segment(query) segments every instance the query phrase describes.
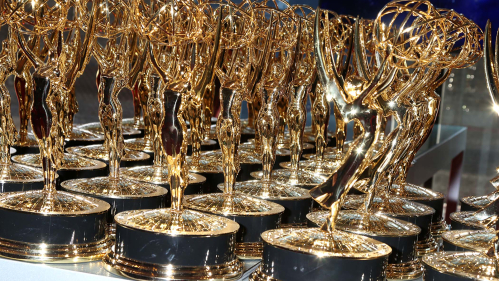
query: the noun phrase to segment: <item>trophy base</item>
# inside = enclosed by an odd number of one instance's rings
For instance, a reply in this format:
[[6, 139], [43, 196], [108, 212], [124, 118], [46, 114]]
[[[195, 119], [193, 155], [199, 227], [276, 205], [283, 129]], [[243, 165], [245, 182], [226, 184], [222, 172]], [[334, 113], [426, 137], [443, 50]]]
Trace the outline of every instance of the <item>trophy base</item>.
[[388, 245], [363, 236], [336, 230], [330, 233], [315, 228], [294, 229], [290, 228], [267, 231], [261, 234], [264, 241], [262, 265], [250, 276], [250, 280], [272, 280], [295, 281], [309, 280], [320, 281], [338, 280], [361, 281], [380, 281], [385, 280], [385, 269], [391, 249]]
[[450, 213], [451, 227], [452, 230], [480, 230], [488, 227], [482, 222], [483, 218], [479, 218], [479, 217], [474, 215], [476, 211], [464, 211], [459, 212]]
[[[78, 126], [78, 128], [83, 129], [89, 131], [94, 134], [100, 135], [104, 135], [104, 132], [100, 123], [101, 122], [91, 122], [93, 123], [89, 123]], [[123, 138], [126, 139], [134, 138], [138, 138], [143, 136], [142, 132], [133, 128], [133, 126], [123, 126], [122, 129]]]
[[137, 123], [136, 125], [135, 118], [123, 118], [122, 121], [122, 125], [123, 127], [141, 131], [144, 131], [145, 125], [143, 117], [140, 117], [139, 120], [138, 125]]
[[49, 193], [41, 190], [36, 191], [4, 193], [0, 195], [0, 221], [2, 225], [0, 232], [0, 256], [33, 262], [70, 263], [83, 262], [99, 259], [110, 250], [111, 243], [106, 233], [107, 213], [111, 206], [104, 201], [64, 192]]
[[[61, 166], [58, 170], [57, 173], [61, 182], [66, 180], [80, 178], [87, 178], [107, 175], [108, 171], [107, 165], [105, 163], [95, 160], [82, 157], [69, 153], [64, 153]], [[24, 155], [16, 155], [12, 157], [12, 161], [25, 165], [37, 168], [42, 168], [41, 160], [39, 154], [26, 154]]]
[[[299, 165], [301, 170], [304, 171], [311, 173], [323, 175], [328, 175], [332, 174], [337, 171], [340, 166], [340, 161], [329, 160], [319, 161], [321, 162], [314, 160], [302, 160]], [[291, 163], [289, 162], [282, 162], [284, 163], [280, 163], [280, 167], [287, 169], [291, 169]]]
[[31, 167], [14, 163], [11, 163], [7, 165], [0, 165], [0, 193], [9, 192], [36, 190], [43, 189], [44, 185], [44, 180], [42, 171]]
[[[234, 191], [242, 193], [246, 195], [269, 201], [279, 204], [285, 208], [281, 221], [282, 224], [296, 224], [305, 225], [307, 221], [306, 216], [311, 210], [313, 202], [308, 190], [298, 187], [279, 184], [275, 182], [269, 182], [262, 180], [249, 180], [251, 181], [237, 182], [234, 187]], [[223, 188], [223, 184], [219, 184], [218, 187], [221, 191]]]
[[[305, 154], [310, 154], [315, 152], [315, 146], [307, 141], [310, 141], [305, 139], [302, 145], [302, 153]], [[278, 142], [277, 147], [279, 148], [277, 149], [282, 149], [289, 150], [289, 142]], [[313, 140], [312, 142], [314, 142]]]
[[98, 135], [86, 130], [76, 127], [74, 127], [72, 131], [70, 136], [65, 140], [65, 147], [80, 146], [88, 145], [101, 144], [104, 142], [104, 136], [102, 135]]
[[240, 252], [244, 253], [246, 258], [261, 258], [261, 255], [256, 256], [257, 253], [261, 254], [262, 248], [256, 249], [248, 249], [252, 244], [261, 245], [261, 239], [260, 235], [265, 231], [278, 228], [281, 220], [281, 216], [284, 211], [284, 207], [268, 201], [262, 200], [238, 193], [226, 194], [228, 193], [218, 193], [216, 194], [210, 194], [195, 196], [186, 196], [184, 200], [184, 206], [190, 209], [225, 217], [238, 223], [240, 228], [236, 235], [236, 252]]
[[454, 230], [443, 233], [442, 236], [445, 251], [474, 251], [478, 252], [485, 253], [491, 248], [493, 242], [496, 237], [496, 234], [494, 230], [489, 229], [487, 230]]
[[113, 223], [113, 218], [115, 214], [125, 211], [131, 210], [165, 208], [169, 202], [168, 190], [162, 187], [155, 185], [123, 178], [114, 179], [109, 177], [96, 177], [98, 178], [80, 179], [75, 179], [62, 182], [60, 187], [65, 191], [88, 196], [99, 199], [106, 202], [111, 205], [109, 216], [109, 223]]
[[392, 185], [391, 192], [388, 194], [392, 194], [404, 199], [412, 201], [426, 205], [431, 207], [436, 210], [433, 218], [433, 222], [439, 222], [443, 219], [442, 217], [444, 206], [444, 201], [445, 197], [442, 193], [431, 190], [423, 187], [408, 183], [404, 183], [406, 184], [400, 185], [396, 184]]
[[134, 139], [129, 139], [125, 141], [125, 149], [127, 149], [137, 151], [141, 151], [146, 153], [153, 157], [154, 152], [153, 147], [152, 141], [150, 139], [142, 138], [132, 138]]
[[37, 154], [41, 151], [39, 151], [38, 143], [34, 135], [30, 133], [27, 136], [27, 140], [23, 142], [17, 141], [12, 147], [16, 149], [18, 155], [23, 154]]
[[386, 271], [386, 275], [387, 279], [406, 280], [411, 280], [416, 279], [422, 276], [424, 272], [424, 269], [420, 260], [416, 260], [410, 262], [395, 264], [388, 264]]
[[235, 237], [239, 227], [235, 222], [225, 218], [189, 210], [176, 211], [171, 209], [156, 209], [154, 210], [139, 210], [122, 212], [115, 216], [116, 226], [116, 244], [114, 251], [105, 256], [103, 260], [108, 270], [117, 274], [140, 280], [230, 280], [239, 278], [242, 273], [243, 266], [234, 253], [235, 247]]
[[437, 222], [432, 222], [432, 224], [430, 226], [430, 231], [432, 235], [435, 239], [440, 239], [443, 233], [447, 231], [448, 231], [449, 227], [443, 218], [442, 220], [441, 220]]
[[[387, 277], [393, 279], [413, 279], [422, 275], [422, 267], [420, 261], [415, 259], [414, 250], [414, 246], [421, 231], [419, 227], [407, 222], [376, 213], [361, 213], [357, 211], [347, 210], [341, 210], [336, 220], [336, 229], [364, 236], [386, 244], [391, 247], [392, 251], [388, 259]], [[307, 217], [310, 223], [311, 227], [323, 226], [330, 215], [330, 211], [321, 211], [321, 212], [308, 213]]]
[[416, 243], [414, 247], [414, 252], [416, 257], [419, 258], [423, 257], [424, 255], [433, 253], [437, 252], [440, 248], [440, 246], [434, 238], [430, 236], [429, 238], [423, 239], [419, 239]]
[[110, 252], [102, 258], [106, 270], [116, 275], [137, 280], [199, 280], [222, 281], [227, 281], [238, 280], [241, 275], [243, 267], [242, 262], [236, 259], [234, 261], [215, 266], [201, 266], [197, 267], [181, 266], [173, 266], [169, 264], [160, 265], [156, 264], [150, 264], [125, 258], [126, 257], [117, 256], [114, 252]]
[[[319, 174], [315, 174], [299, 170], [300, 171], [294, 172], [290, 169], [277, 169], [272, 171], [271, 178], [272, 180], [281, 184], [295, 186], [307, 189], [309, 190], [318, 185], [326, 181], [326, 178]], [[261, 179], [263, 175], [263, 171], [258, 171], [250, 173], [252, 177], [257, 179]]]
[[[254, 157], [261, 160], [261, 156], [257, 150], [255, 146], [254, 139], [250, 139], [250, 141], [249, 142], [241, 143], [239, 147], [239, 150], [242, 155], [242, 153], [251, 154], [253, 158]], [[273, 168], [278, 170], [280, 163], [281, 163], [289, 160], [290, 156], [290, 151], [286, 149], [283, 149], [277, 148], [276, 152], [275, 160]]]
[[239, 259], [246, 260], [258, 260], [262, 259], [263, 249], [263, 243], [261, 242], [242, 242], [240, 243], [236, 243], [236, 247], [235, 252]]
[[[66, 151], [79, 156], [101, 161], [105, 162], [107, 165], [109, 162], [109, 151], [102, 145], [91, 145], [89, 146], [78, 146], [67, 148]], [[143, 152], [139, 151], [125, 149], [124, 154], [120, 162], [120, 167], [133, 167], [137, 166], [150, 165], [152, 161], [151, 156]]]
[[[162, 187], [170, 191], [170, 186], [168, 180], [168, 171], [167, 167], [149, 166], [139, 166], [137, 167], [121, 169], [120, 171], [120, 175], [128, 179], [157, 185]], [[206, 178], [200, 175], [189, 173], [189, 183], [184, 192], [185, 195], [196, 194], [202, 194], [206, 192], [202, 189], [206, 181]]]
[[[338, 148], [328, 147], [324, 152], [323, 158], [326, 160], [331, 161], [341, 161], [343, 158], [345, 154], [346, 153], [339, 153], [337, 149]], [[315, 160], [318, 158], [317, 157], [315, 152], [304, 154], [301, 156], [305, 159], [310, 160]], [[343, 151], [346, 152], [346, 150]]]
[[476, 252], [443, 252], [425, 256], [422, 261], [425, 268], [425, 281], [465, 281], [478, 280], [499, 281], [499, 273], [497, 272], [495, 259]]
[[492, 193], [487, 195], [479, 196], [470, 196], [462, 198], [461, 199], [461, 207], [460, 211], [462, 212], [469, 211], [476, 211], [481, 209], [488, 205], [492, 202], [499, 198], [499, 192], [494, 192]]

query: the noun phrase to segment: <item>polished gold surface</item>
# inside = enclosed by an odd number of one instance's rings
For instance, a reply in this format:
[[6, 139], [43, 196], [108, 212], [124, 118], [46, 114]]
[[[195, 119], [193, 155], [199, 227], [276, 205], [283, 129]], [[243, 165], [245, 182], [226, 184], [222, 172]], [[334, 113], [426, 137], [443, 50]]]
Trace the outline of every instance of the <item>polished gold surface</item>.
[[263, 243], [261, 242], [244, 242], [240, 243], [237, 243], [236, 246], [235, 252], [239, 259], [244, 260], [249, 260], [260, 259], [262, 258], [263, 250]]
[[499, 198], [499, 192], [492, 192], [491, 194], [480, 196], [471, 196], [463, 197], [461, 200], [462, 202], [474, 207], [477, 209], [481, 209], [485, 207]]
[[225, 193], [221, 194], [211, 194], [191, 196], [185, 196], [184, 203], [185, 207], [199, 211], [207, 212], [219, 215], [228, 216], [262, 216], [279, 214], [284, 212], [284, 207], [275, 203], [251, 197], [247, 195], [239, 193]]
[[[84, 170], [101, 169], [106, 167], [106, 164], [102, 162], [78, 156], [74, 154], [68, 153], [64, 153], [61, 163], [60, 170]], [[30, 166], [40, 168], [42, 167], [42, 163], [39, 154], [27, 154], [23, 155], [16, 155], [12, 157], [12, 160], [19, 163]]]
[[0, 183], [14, 183], [19, 182], [17, 183], [39, 182], [43, 181], [43, 175], [41, 170], [30, 167], [29, 166], [21, 165], [14, 163], [6, 165], [0, 165]]
[[[336, 227], [340, 230], [355, 233], [361, 235], [377, 236], [381, 237], [385, 236], [392, 237], [417, 236], [422, 230], [417, 226], [402, 220], [395, 219], [379, 213], [369, 213], [365, 214], [350, 210], [341, 210], [338, 215]], [[319, 226], [323, 225], [329, 215], [328, 211], [320, 211], [307, 214], [307, 218]]]
[[129, 259], [122, 256], [118, 256], [111, 252], [102, 258], [107, 270], [120, 276], [140, 280], [202, 280], [225, 281], [237, 280], [242, 275], [243, 263], [237, 259], [227, 263], [215, 266], [196, 267], [180, 266], [170, 264], [166, 265], [149, 264]]
[[96, 177], [98, 178], [80, 179], [68, 180], [61, 183], [61, 185], [65, 190], [89, 195], [104, 196], [110, 198], [137, 198], [150, 197], [163, 196], [168, 193], [167, 189], [159, 186], [133, 180], [110, 178], [112, 177]]
[[16, 259], [25, 261], [47, 263], [72, 263], [87, 262], [101, 260], [103, 256], [109, 252], [112, 245], [112, 240], [107, 237], [104, 239], [96, 243], [61, 245], [54, 245], [42, 243], [38, 244], [28, 243], [24, 243], [0, 238], [0, 256], [12, 259]]
[[[262, 180], [253, 180], [241, 182], [236, 182], [234, 186], [234, 191], [243, 193], [244, 194], [262, 199], [279, 200], [294, 200], [305, 199], [310, 198], [308, 190], [299, 187], [286, 185], [275, 182], [270, 181], [266, 181]], [[223, 189], [223, 185], [219, 184], [219, 189]]]
[[[381, 197], [377, 196], [372, 199], [371, 209], [369, 209], [373, 212], [379, 212], [387, 215], [396, 217], [398, 216], [409, 217], [413, 217], [432, 215], [435, 211], [434, 209], [428, 206], [418, 203], [396, 197], [391, 197], [383, 196]], [[343, 207], [347, 209], [360, 209], [365, 202], [366, 195], [347, 195]]]
[[105, 136], [96, 134], [84, 129], [82, 129], [78, 127], [73, 127], [73, 128], [70, 132], [68, 137], [65, 139], [74, 141], [76, 140], [81, 141], [103, 141]]
[[[126, 178], [131, 179], [138, 181], [147, 182], [155, 184], [168, 184], [168, 167], [160, 167], [152, 165], [152, 166], [143, 166], [121, 169], [120, 171], [120, 175]], [[189, 184], [199, 184], [205, 182], [206, 178], [200, 175], [192, 173], [189, 173]]]
[[485, 229], [493, 226], [498, 219], [498, 215], [496, 214], [490, 216], [486, 214], [482, 215], [478, 212], [468, 211], [461, 212], [455, 212], [450, 214], [450, 219], [457, 222], [469, 227], [477, 228], [481, 228]]
[[425, 264], [440, 272], [458, 277], [468, 278], [472, 280], [480, 280], [495, 281], [499, 280], [499, 274], [497, 271], [497, 263], [495, 259], [477, 252], [443, 252], [424, 256], [423, 261]]
[[[78, 127], [85, 130], [89, 131], [95, 134], [102, 135], [104, 135], [104, 132], [99, 122], [92, 122], [94, 123], [90, 123], [79, 125]], [[123, 134], [126, 135], [137, 135], [141, 132], [133, 128], [125, 126], [124, 128], [123, 126]]]
[[396, 264], [388, 264], [386, 270], [386, 279], [405, 280], [413, 280], [421, 277], [424, 273], [424, 268], [419, 260]]
[[[94, 159], [98, 160], [109, 161], [109, 154], [110, 150], [106, 149], [104, 145], [90, 145], [88, 146], [80, 146], [70, 147], [66, 149], [67, 152], [83, 157]], [[146, 160], [150, 158], [150, 156], [143, 152], [129, 149], [125, 149], [123, 156], [120, 160], [127, 161], [141, 161]]]
[[232, 233], [236, 233], [240, 226], [232, 220], [191, 210], [185, 209], [181, 211], [177, 211], [173, 209], [157, 209], [155, 210], [140, 210], [121, 212], [114, 217], [117, 224], [127, 227], [147, 231], [173, 236], [180, 235], [208, 236]]
[[35, 191], [19, 192], [10, 192], [0, 194], [0, 208], [3, 208], [16, 211], [35, 213], [42, 215], [59, 215], [74, 216], [106, 212], [110, 208], [109, 204], [103, 201], [66, 192], [59, 191], [54, 194], [47, 193], [46, 191], [40, 190]]
[[471, 251], [475, 251], [487, 254], [497, 239], [496, 235], [496, 231], [491, 229], [487, 229], [485, 230], [454, 230], [445, 232], [441, 235], [444, 241], [451, 244]]
[[387, 256], [392, 252], [391, 248], [387, 245], [370, 238], [337, 230], [330, 232], [323, 231], [318, 228], [288, 228], [269, 231], [262, 233], [262, 238], [265, 242], [275, 246], [280, 247], [307, 254], [311, 254], [323, 257], [337, 257], [357, 259], [373, 259]]
[[[272, 171], [271, 180], [284, 185], [290, 185], [303, 187], [310, 188], [322, 183], [327, 179], [322, 175], [304, 171], [300, 169], [298, 172], [294, 172], [290, 169], [278, 169]], [[261, 179], [263, 175], [263, 171], [256, 171], [251, 173], [251, 176], [257, 179]]]

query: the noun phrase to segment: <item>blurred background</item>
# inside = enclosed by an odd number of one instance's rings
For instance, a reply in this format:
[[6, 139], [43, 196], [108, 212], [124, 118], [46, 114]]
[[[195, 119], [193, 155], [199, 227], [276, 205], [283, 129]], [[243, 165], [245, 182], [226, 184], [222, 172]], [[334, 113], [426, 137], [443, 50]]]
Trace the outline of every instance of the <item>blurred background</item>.
[[[460, 70], [454, 70], [450, 77], [438, 92], [442, 98], [439, 117], [437, 123], [444, 125], [454, 125], [467, 127], [467, 141], [461, 183], [460, 196], [475, 195], [482, 195], [493, 190], [489, 180], [497, 174], [496, 168], [499, 164], [499, 116], [493, 112], [484, 77], [483, 61], [479, 61], [475, 66]], [[492, 19], [494, 34], [499, 26], [499, 0], [432, 0], [433, 5], [438, 8], [453, 9], [478, 23], [484, 29], [487, 19]], [[97, 69], [97, 64], [93, 58], [86, 68], [85, 72], [76, 83], [76, 95], [79, 107], [79, 112], [75, 117], [75, 123], [84, 123], [98, 121], [98, 114], [97, 89], [95, 81], [95, 76]], [[337, 1], [333, 0], [309, 1], [291, 0], [290, 4], [307, 4], [313, 7], [320, 6], [338, 13], [374, 19], [378, 13], [388, 1], [370, 0], [355, 0]], [[449, 171], [444, 169], [438, 172], [433, 178], [433, 188], [442, 192], [446, 191], [449, 181]], [[123, 107], [124, 118], [133, 117], [132, 96], [130, 90], [124, 90], [119, 97]], [[12, 96], [12, 113], [17, 126], [19, 125], [17, 100], [13, 87], [13, 78], [9, 77], [6, 85]], [[7, 37], [7, 30], [4, 26], [0, 31], [0, 41]], [[332, 116], [329, 129], [334, 131], [335, 122]], [[247, 112], [244, 108], [241, 115], [246, 116]]]

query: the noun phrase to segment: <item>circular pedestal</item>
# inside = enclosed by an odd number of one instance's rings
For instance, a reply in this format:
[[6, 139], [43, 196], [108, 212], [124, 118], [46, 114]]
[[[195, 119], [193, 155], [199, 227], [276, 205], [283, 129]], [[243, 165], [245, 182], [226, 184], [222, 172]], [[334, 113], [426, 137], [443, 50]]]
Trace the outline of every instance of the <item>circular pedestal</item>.
[[240, 258], [247, 259], [260, 259], [262, 254], [263, 248], [261, 237], [261, 233], [267, 230], [279, 228], [281, 216], [284, 211], [284, 207], [269, 201], [262, 200], [238, 193], [228, 194], [218, 193], [196, 196], [186, 196], [184, 203], [185, 207], [199, 211], [206, 212], [225, 217], [238, 223], [240, 228], [236, 236], [236, 253]]
[[[276, 203], [284, 207], [285, 209], [281, 222], [281, 227], [305, 227], [307, 221], [306, 216], [311, 210], [313, 201], [307, 189], [291, 186], [282, 185], [274, 182], [266, 182], [259, 180], [250, 180], [252, 181], [236, 182], [234, 190], [250, 196]], [[223, 185], [218, 185], [219, 189], [223, 189]]]
[[257, 281], [274, 281], [278, 280], [287, 281], [301, 281], [305, 280], [324, 281], [338, 280], [359, 281], [385, 281], [385, 269], [391, 250], [389, 246], [369, 238], [354, 234], [340, 231], [329, 233], [322, 231], [318, 228], [308, 228], [304, 229], [288, 228], [266, 231], [261, 235], [264, 242], [263, 258], [261, 266], [250, 276], [250, 280]]
[[425, 276], [425, 281], [465, 281], [478, 280], [497, 281], [499, 280], [499, 276], [496, 270], [495, 260], [477, 252], [442, 252], [425, 256], [422, 260], [426, 271]]
[[109, 250], [111, 244], [106, 233], [106, 218], [110, 205], [104, 201], [64, 192], [57, 192], [51, 197], [42, 191], [30, 191], [26, 192], [17, 192], [0, 194], [0, 222], [2, 226], [0, 230], [0, 255], [8, 258], [19, 259], [36, 262], [84, 262], [99, 259]]
[[66, 191], [86, 195], [105, 201], [110, 204], [108, 223], [113, 223], [113, 219], [116, 214], [124, 211], [142, 209], [153, 209], [166, 207], [169, 197], [167, 196], [168, 190], [159, 186], [122, 178], [114, 179], [107, 177], [99, 177], [97, 178], [68, 180], [61, 183], [61, 188]]
[[[278, 148], [276, 151], [276, 156], [273, 168], [278, 170], [280, 163], [281, 163], [285, 161], [289, 161], [290, 157], [290, 151], [286, 149], [282, 149]], [[257, 159], [261, 159], [261, 156], [257, 154], [257, 151], [255, 147], [254, 140], [254, 138], [252, 141], [240, 144], [239, 149], [240, 153], [243, 151], [254, 155]]]
[[132, 138], [134, 139], [129, 139], [125, 141], [125, 148], [130, 150], [141, 151], [146, 153], [151, 157], [153, 157], [153, 153], [154, 154], [152, 141], [144, 138]]
[[105, 256], [103, 260], [109, 271], [135, 279], [152, 280], [168, 280], [172, 279], [189, 280], [222, 279], [227, 280], [238, 278], [242, 272], [242, 264], [237, 258], [234, 252], [235, 246], [235, 237], [239, 227], [236, 223], [228, 219], [189, 210], [178, 212], [168, 209], [158, 209], [154, 210], [140, 210], [123, 212], [115, 216], [116, 226], [116, 245], [113, 252]]
[[[170, 190], [168, 179], [168, 171], [167, 167], [147, 166], [140, 166], [138, 167], [128, 168], [120, 170], [120, 175], [128, 179], [157, 185]], [[204, 192], [203, 188], [206, 178], [197, 174], [189, 173], [189, 183], [184, 192], [185, 195], [194, 194], [203, 194]]]
[[[299, 170], [295, 173], [290, 169], [277, 169], [272, 171], [271, 177], [272, 181], [274, 181], [284, 185], [290, 185], [307, 189], [309, 190], [318, 185], [326, 181], [326, 179], [323, 175], [319, 174], [315, 174]], [[250, 173], [252, 177], [257, 179], [261, 179], [263, 175], [263, 171], [258, 171]]]
[[82, 129], [78, 127], [74, 127], [72, 132], [70, 136], [65, 140], [65, 147], [80, 146], [90, 145], [101, 144], [104, 142], [104, 136], [102, 135], [95, 134], [87, 130]]
[[42, 171], [38, 169], [27, 166], [14, 163], [9, 164], [11, 165], [0, 165], [0, 193], [8, 192], [25, 191], [43, 189], [44, 185], [44, 180]]
[[492, 247], [493, 240], [497, 237], [494, 230], [489, 229], [487, 230], [455, 230], [444, 232], [442, 235], [444, 246], [444, 251], [475, 251], [485, 253]]
[[[437, 251], [439, 247], [437, 243], [431, 234], [430, 228], [435, 210], [429, 206], [411, 201], [398, 198], [393, 196], [389, 198], [385, 196], [381, 197], [375, 196], [371, 208], [371, 212], [378, 212], [385, 215], [412, 223], [421, 228], [421, 232], [415, 247], [417, 256], [422, 256], [425, 254]], [[364, 203], [365, 195], [348, 195], [343, 206], [346, 209], [357, 209]]]
[[[315, 146], [312, 144], [314, 141], [315, 140], [310, 141], [310, 139], [306, 139], [308, 137], [303, 137], [307, 140], [304, 140], [304, 141], [302, 145], [302, 152], [303, 154], [307, 154], [314, 153], [315, 151]], [[278, 149], [282, 149], [289, 150], [289, 146], [290, 146], [289, 142], [285, 140], [285, 142], [279, 142], [277, 145]], [[313, 142], [311, 143], [307, 142], [308, 141]]]
[[[104, 132], [101, 126], [100, 122], [92, 122], [94, 123], [89, 123], [78, 126], [78, 128], [84, 129], [98, 135], [102, 135], [105, 133]], [[125, 126], [123, 126], [122, 131], [124, 140], [125, 139], [126, 139], [142, 137], [144, 135], [138, 130], [136, 130], [131, 127]]]
[[[103, 176], [107, 175], [108, 171], [106, 164], [102, 162], [95, 160], [82, 157], [69, 153], [64, 153], [63, 160], [61, 167], [58, 169], [57, 173], [61, 182], [66, 180], [80, 178], [87, 178], [94, 177]], [[40, 156], [39, 154], [26, 154], [24, 155], [17, 155], [12, 157], [13, 161], [26, 165], [38, 168], [42, 167]]]
[[[407, 222], [376, 213], [362, 214], [356, 211], [348, 210], [340, 211], [336, 221], [336, 229], [365, 236], [376, 240], [386, 244], [391, 247], [392, 251], [388, 259], [387, 278], [392, 279], [414, 279], [420, 277], [423, 273], [421, 263], [416, 258], [414, 254], [414, 247], [421, 229], [415, 225]], [[322, 226], [325, 222], [330, 213], [329, 211], [320, 211], [307, 214], [307, 218], [311, 223], [311, 227]]]
[[461, 210], [462, 212], [467, 211], [475, 211], [483, 208], [492, 202], [499, 198], [499, 192], [494, 192], [492, 193], [487, 195], [479, 196], [470, 196], [462, 198], [461, 199]]
[[41, 151], [39, 151], [38, 143], [34, 135], [30, 133], [28, 133], [26, 142], [20, 143], [19, 141], [15, 143], [12, 147], [16, 149], [18, 155], [23, 154], [37, 154]]
[[[323, 176], [327, 176], [337, 171], [340, 166], [341, 161], [330, 160], [326, 160], [319, 162], [315, 160], [301, 160], [299, 165], [301, 170], [311, 173], [318, 174]], [[283, 168], [287, 169], [291, 169], [291, 162], [284, 162], [279, 165]]]
[[[108, 164], [109, 162], [109, 151], [102, 145], [92, 145], [90, 146], [79, 146], [71, 147], [66, 149], [67, 152], [75, 154], [81, 157], [84, 157], [102, 161]], [[143, 152], [139, 151], [125, 149], [125, 151], [120, 163], [120, 167], [132, 167], [139, 166], [148, 165], [152, 163], [152, 158], [147, 154]]]
[[487, 218], [481, 218], [474, 213], [477, 211], [462, 211], [460, 212], [454, 212], [450, 214], [451, 226], [451, 230], [479, 230], [484, 229], [487, 227], [484, 223]]
[[138, 130], [142, 132], [144, 131], [144, 126], [145, 126], [144, 122], [143, 117], [140, 117], [138, 125], [138, 127], [135, 123], [135, 118], [123, 118], [122, 121], [122, 125], [123, 127], [133, 129]]

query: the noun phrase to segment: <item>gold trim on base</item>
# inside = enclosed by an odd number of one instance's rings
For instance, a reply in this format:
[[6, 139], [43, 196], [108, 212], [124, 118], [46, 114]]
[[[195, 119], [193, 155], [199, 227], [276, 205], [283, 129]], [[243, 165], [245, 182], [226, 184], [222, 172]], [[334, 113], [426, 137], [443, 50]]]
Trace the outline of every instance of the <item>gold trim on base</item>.
[[414, 249], [416, 257], [420, 258], [425, 255], [428, 254], [437, 252], [439, 248], [439, 245], [436, 240], [432, 237], [427, 239], [417, 241]]
[[261, 264], [249, 277], [249, 281], [280, 281], [280, 280], [267, 275], [261, 271]]
[[386, 279], [409, 280], [416, 279], [422, 276], [424, 272], [424, 269], [422, 265], [420, 259], [404, 263], [394, 264], [388, 264], [386, 270]]
[[235, 253], [238, 257], [239, 259], [248, 260], [262, 259], [263, 249], [263, 243], [261, 242], [245, 242], [241, 243], [236, 243]]
[[307, 226], [307, 222], [305, 221], [306, 222], [296, 223], [280, 224], [279, 228], [306, 228]]
[[436, 239], [440, 238], [442, 234], [443, 233], [447, 231], [448, 231], [448, 226], [444, 219], [440, 220], [442, 221], [437, 222], [433, 222], [430, 226], [430, 231], [432, 236]]
[[242, 274], [243, 266], [242, 262], [237, 259], [221, 265], [203, 266], [195, 267], [177, 266], [169, 264], [167, 265], [145, 263], [121, 257], [116, 257], [113, 251], [103, 257], [103, 262], [106, 269], [114, 274], [137, 280], [213, 280], [211, 281], [220, 280], [228, 281], [231, 280], [237, 280]]
[[54, 245], [42, 243], [28, 243], [4, 239], [0, 238], [0, 256], [11, 259], [31, 262], [50, 263], [76, 263], [87, 262], [96, 260], [100, 260], [103, 256], [109, 252], [113, 243], [109, 236], [95, 243], [59, 245]]

